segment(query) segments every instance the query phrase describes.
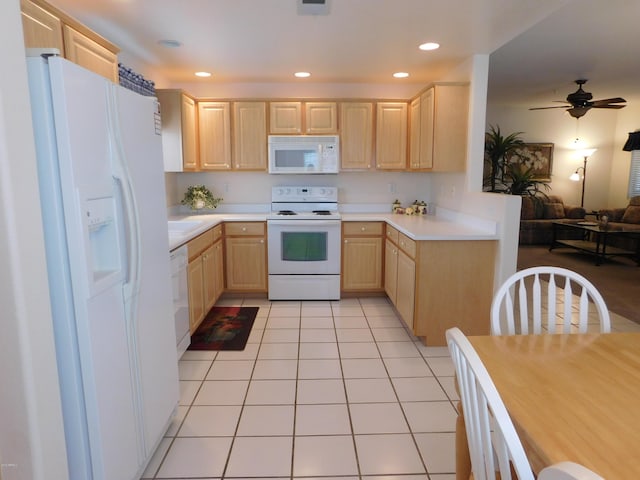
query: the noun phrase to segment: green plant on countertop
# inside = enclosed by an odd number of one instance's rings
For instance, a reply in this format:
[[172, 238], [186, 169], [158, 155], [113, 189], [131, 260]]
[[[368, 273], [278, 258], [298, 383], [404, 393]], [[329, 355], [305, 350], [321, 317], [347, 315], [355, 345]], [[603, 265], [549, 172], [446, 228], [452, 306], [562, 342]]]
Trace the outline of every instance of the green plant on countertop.
[[193, 209], [201, 209], [205, 208], [210, 209], [215, 209], [217, 206], [223, 199], [214, 197], [211, 191], [203, 185], [194, 185], [188, 187], [181, 204], [190, 206]]

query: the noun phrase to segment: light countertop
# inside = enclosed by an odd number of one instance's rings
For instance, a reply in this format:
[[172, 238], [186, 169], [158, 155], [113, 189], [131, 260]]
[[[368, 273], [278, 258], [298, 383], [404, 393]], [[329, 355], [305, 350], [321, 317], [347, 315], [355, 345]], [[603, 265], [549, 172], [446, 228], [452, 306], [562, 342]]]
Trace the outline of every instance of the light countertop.
[[[442, 211], [442, 214], [434, 215], [404, 215], [388, 213], [342, 213], [342, 221], [382, 221], [392, 226], [412, 239], [417, 241], [450, 240], [497, 240], [498, 236], [496, 232], [495, 223], [458, 215], [453, 212]], [[171, 250], [176, 248], [209, 229], [223, 222], [244, 221], [266, 221], [267, 213], [226, 213], [187, 215], [169, 215], [169, 220], [201, 221], [201, 225], [182, 234], [169, 236], [169, 246]]]

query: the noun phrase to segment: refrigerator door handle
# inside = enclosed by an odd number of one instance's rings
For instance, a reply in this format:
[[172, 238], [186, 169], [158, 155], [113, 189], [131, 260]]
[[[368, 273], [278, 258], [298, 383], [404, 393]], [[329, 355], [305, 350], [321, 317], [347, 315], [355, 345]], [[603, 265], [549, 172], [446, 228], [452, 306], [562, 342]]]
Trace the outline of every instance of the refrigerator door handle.
[[[115, 185], [115, 189], [117, 193], [117, 204], [119, 208], [121, 223], [121, 229], [123, 233], [124, 257], [123, 262], [125, 266], [124, 271], [123, 285], [131, 285], [132, 281], [135, 277], [134, 264], [133, 257], [134, 241], [130, 232], [133, 226], [131, 217], [128, 210], [127, 201], [123, 178], [113, 174], [113, 180]], [[131, 295], [125, 295], [127, 299]]]

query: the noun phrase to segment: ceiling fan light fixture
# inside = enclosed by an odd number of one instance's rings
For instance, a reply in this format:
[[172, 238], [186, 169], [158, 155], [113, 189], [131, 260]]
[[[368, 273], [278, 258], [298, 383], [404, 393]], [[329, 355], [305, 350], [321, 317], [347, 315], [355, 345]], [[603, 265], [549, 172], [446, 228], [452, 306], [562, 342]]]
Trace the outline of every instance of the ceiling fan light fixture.
[[205, 78], [211, 77], [213, 75], [209, 72], [203, 71], [199, 71], [194, 73], [194, 75], [198, 77]]
[[395, 78], [405, 78], [409, 77], [409, 73], [405, 72], [397, 72], [393, 74], [394, 79]]
[[295, 74], [293, 75], [298, 78], [307, 78], [311, 76], [311, 73], [309, 72], [301, 71], [293, 73]]

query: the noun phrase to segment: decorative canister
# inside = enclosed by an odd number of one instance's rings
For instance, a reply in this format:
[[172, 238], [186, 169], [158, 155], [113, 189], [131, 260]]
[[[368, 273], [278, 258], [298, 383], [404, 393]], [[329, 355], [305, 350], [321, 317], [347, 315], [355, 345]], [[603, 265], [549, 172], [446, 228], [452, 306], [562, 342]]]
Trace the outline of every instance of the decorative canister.
[[397, 213], [397, 211], [400, 207], [401, 209], [401, 202], [397, 199], [393, 202], [392, 207], [392, 213]]

